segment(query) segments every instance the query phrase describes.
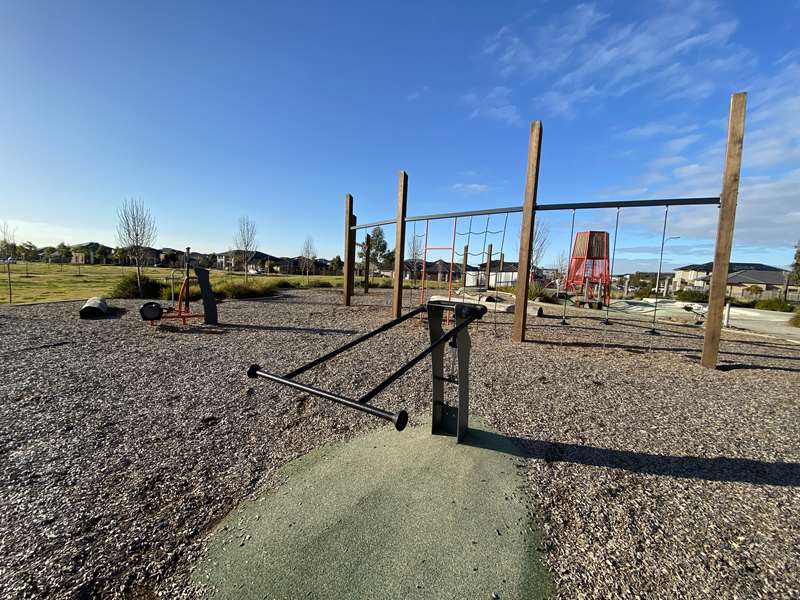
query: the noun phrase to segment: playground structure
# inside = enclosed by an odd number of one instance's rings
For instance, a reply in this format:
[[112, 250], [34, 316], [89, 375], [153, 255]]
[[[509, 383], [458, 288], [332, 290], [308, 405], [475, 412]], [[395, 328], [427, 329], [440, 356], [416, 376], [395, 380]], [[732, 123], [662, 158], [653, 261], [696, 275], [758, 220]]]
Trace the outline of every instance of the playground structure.
[[[353, 209], [353, 195], [346, 194], [345, 203], [343, 304], [350, 307], [354, 288], [354, 273], [356, 238], [357, 231], [383, 225], [395, 225], [396, 233], [391, 314], [395, 319], [401, 316], [405, 265], [404, 256], [408, 223], [425, 222], [427, 228], [431, 221], [453, 219], [452, 245], [445, 247], [428, 246], [426, 235], [425, 256], [430, 249], [449, 250], [451, 255], [448, 283], [448, 300], [453, 298], [455, 251], [459, 219], [467, 218], [471, 219], [482, 216], [488, 217], [501, 214], [522, 213], [522, 223], [519, 246], [518, 274], [516, 284], [514, 319], [511, 338], [518, 343], [525, 340], [525, 333], [535, 217], [539, 211], [572, 211], [571, 245], [573, 236], [575, 212], [579, 210], [613, 208], [617, 209], [614, 244], [615, 248], [620, 211], [627, 208], [665, 207], [665, 232], [669, 206], [718, 205], [719, 211], [714, 260], [701, 364], [708, 368], [716, 368], [719, 349], [727, 279], [732, 243], [741, 167], [745, 118], [746, 92], [732, 94], [729, 113], [726, 154], [720, 196], [710, 197], [537, 204], [538, 184], [542, 137], [542, 121], [531, 122], [523, 206], [506, 207], [407, 217], [408, 174], [402, 170], [399, 176], [396, 218], [358, 225]], [[483, 251], [487, 272], [486, 283], [490, 282], [492, 246]], [[461, 254], [463, 260], [461, 273], [464, 278], [470, 253], [468, 243]], [[656, 288], [656, 304], [653, 317], [655, 325], [658, 296]], [[562, 322], [566, 325], [566, 302]], [[611, 324], [606, 314], [606, 323]]]
[[565, 292], [573, 291], [576, 307], [585, 304], [591, 308], [599, 309], [610, 303], [609, 234], [604, 231], [582, 231], [576, 233], [564, 286]]
[[[185, 256], [185, 272], [178, 295], [177, 304], [175, 298], [174, 277], [171, 277], [171, 305], [165, 306], [158, 302], [152, 301], [144, 303], [140, 308], [140, 314], [143, 320], [148, 321], [151, 326], [155, 326], [161, 320], [179, 320], [185, 327], [190, 319], [203, 319], [204, 324], [211, 325], [218, 325], [216, 302], [211, 289], [209, 271], [199, 267], [194, 268], [195, 277], [191, 277], [189, 264], [190, 248], [187, 246]], [[201, 291], [204, 311], [200, 313], [191, 312], [189, 296], [189, 287], [192, 281], [197, 281]]]
[[[469, 395], [469, 359], [471, 346], [468, 325], [474, 321], [481, 319], [486, 312], [486, 307], [471, 304], [447, 302], [429, 302], [292, 371], [284, 376], [269, 373], [256, 364], [251, 365], [247, 372], [249, 378], [263, 378], [392, 422], [398, 431], [405, 429], [409, 416], [404, 409], [395, 413], [373, 406], [369, 402], [430, 354], [432, 358], [432, 434], [454, 434], [458, 443], [462, 440], [468, 429]], [[423, 312], [428, 314], [430, 341], [429, 346], [356, 401], [333, 392], [317, 388], [295, 381], [295, 377], [376, 336]], [[457, 373], [444, 374], [444, 346], [447, 342], [457, 355]], [[444, 401], [444, 386], [446, 382], [458, 385], [458, 403], [453, 407]], [[442, 326], [444, 311], [452, 311], [455, 318], [455, 325], [445, 333]]]

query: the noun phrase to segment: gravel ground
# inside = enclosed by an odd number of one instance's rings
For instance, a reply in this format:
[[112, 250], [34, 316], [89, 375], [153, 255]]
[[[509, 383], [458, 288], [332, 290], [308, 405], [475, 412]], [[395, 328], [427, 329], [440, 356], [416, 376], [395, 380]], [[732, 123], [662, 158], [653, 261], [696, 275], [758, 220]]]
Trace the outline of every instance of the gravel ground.
[[[387, 293], [374, 292], [349, 309], [339, 306], [339, 291], [294, 291], [266, 301], [228, 302], [219, 306], [222, 327], [148, 327], [140, 321], [133, 302], [115, 302], [128, 311], [114, 319], [88, 322], [76, 319], [79, 303], [0, 308], [0, 355], [4, 374], [0, 392], [0, 597], [135, 598], [192, 596], [186, 585], [186, 571], [202, 552], [202, 535], [243, 497], [274, 480], [275, 469], [312, 448], [384, 423], [244, 375], [251, 361], [278, 372], [286, 371], [387, 320]], [[540, 508], [547, 556], [562, 598], [787, 598], [800, 596], [800, 374], [800, 347], [770, 339], [726, 332], [720, 359], [723, 370], [711, 372], [698, 366], [702, 331], [692, 326], [659, 324], [663, 335], [647, 336], [647, 323], [626, 317], [604, 327], [594, 311], [571, 311], [570, 326], [560, 326], [558, 317], [530, 319], [528, 337], [535, 341], [518, 345], [509, 342], [510, 317], [489, 315], [473, 335], [472, 410], [515, 439], [528, 468], [529, 491]], [[410, 322], [304, 375], [305, 382], [356, 396], [424, 346], [427, 333], [417, 322]], [[379, 398], [377, 405], [406, 408], [418, 418], [429, 410], [429, 370], [424, 362]]]

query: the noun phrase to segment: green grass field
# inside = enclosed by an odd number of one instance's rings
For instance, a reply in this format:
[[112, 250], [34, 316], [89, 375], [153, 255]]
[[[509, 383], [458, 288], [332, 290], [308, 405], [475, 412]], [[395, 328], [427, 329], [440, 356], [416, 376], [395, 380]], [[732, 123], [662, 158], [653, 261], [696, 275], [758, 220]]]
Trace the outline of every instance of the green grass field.
[[[0, 266], [0, 303], [9, 303], [7, 268], [11, 270], [11, 292], [13, 304], [86, 299], [92, 296], [109, 296], [114, 285], [125, 275], [136, 272], [131, 266], [55, 264], [33, 262], [26, 264], [22, 263]], [[342, 287], [343, 276], [311, 276], [308, 281], [304, 275], [258, 275], [247, 277], [252, 281], [257, 281], [266, 287], [277, 287], [281, 281], [290, 281], [302, 287]], [[244, 274], [212, 270], [211, 275], [212, 286], [225, 281], [244, 282]], [[168, 282], [172, 269], [148, 267], [143, 272], [150, 278]], [[373, 282], [373, 287], [391, 287], [391, 279], [377, 277]], [[176, 294], [182, 278], [181, 270], [175, 270]], [[430, 281], [428, 287], [441, 287], [446, 284]], [[357, 276], [356, 283], [359, 289], [363, 280]], [[407, 288], [411, 283], [405, 282]]]

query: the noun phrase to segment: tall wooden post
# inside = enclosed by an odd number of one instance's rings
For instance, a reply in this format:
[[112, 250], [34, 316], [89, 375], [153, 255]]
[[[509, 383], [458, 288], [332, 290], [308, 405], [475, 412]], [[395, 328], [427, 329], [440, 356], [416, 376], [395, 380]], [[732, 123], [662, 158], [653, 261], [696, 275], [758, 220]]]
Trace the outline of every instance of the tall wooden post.
[[746, 102], [746, 93], [732, 94], [729, 117], [727, 146], [719, 213], [719, 218], [713, 267], [712, 271], [707, 315], [705, 322], [705, 330], [703, 351], [701, 363], [705, 368], [716, 368], [720, 341], [730, 258], [735, 220], [742, 156]]
[[363, 283], [364, 293], [367, 294], [369, 293], [369, 284], [370, 262], [370, 245], [371, 239], [369, 234], [367, 234], [365, 239], [364, 248], [364, 278]]
[[396, 234], [396, 240], [394, 254], [394, 272], [393, 293], [392, 314], [393, 318], [397, 318], [401, 316], [402, 310], [402, 299], [404, 267], [405, 224], [407, 201], [408, 176], [405, 171], [401, 171], [399, 175]]
[[[502, 286], [502, 281], [504, 269], [504, 253], [501, 252], [499, 260], [499, 266], [498, 273], [496, 276], [496, 283], [495, 288]], [[499, 276], [499, 284], [497, 279]]]
[[463, 254], [461, 276], [461, 285], [462, 289], [466, 290], [467, 280], [468, 259], [469, 255], [469, 245], [465, 245], [463, 250]]
[[356, 231], [350, 228], [356, 224], [355, 217], [353, 213], [353, 198], [351, 194], [346, 194], [345, 203], [345, 225], [344, 248], [343, 277], [344, 306], [350, 306], [353, 292], [355, 250], [355, 243]]
[[492, 262], [493, 246], [489, 243], [486, 256], [485, 273], [486, 290], [488, 291], [490, 287], [491, 264]]
[[528, 274], [530, 269], [537, 193], [542, 135], [542, 124], [539, 120], [532, 122], [530, 133], [524, 202], [516, 290], [516, 299], [514, 321], [512, 332], [512, 341], [524, 342], [527, 312], [529, 279]]

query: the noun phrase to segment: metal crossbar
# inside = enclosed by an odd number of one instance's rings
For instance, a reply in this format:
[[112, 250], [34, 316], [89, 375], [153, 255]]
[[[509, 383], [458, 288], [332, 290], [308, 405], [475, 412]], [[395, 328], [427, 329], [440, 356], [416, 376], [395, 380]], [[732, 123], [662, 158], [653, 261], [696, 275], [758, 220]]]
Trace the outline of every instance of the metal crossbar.
[[[584, 210], [610, 208], [630, 208], [671, 206], [720, 205], [720, 197], [707, 197], [664, 199], [627, 200], [567, 203], [537, 204], [534, 211], [565, 210]], [[406, 217], [406, 222], [439, 220], [459, 217], [483, 216], [487, 215], [522, 212], [523, 206], [508, 207], [426, 215]], [[354, 230], [392, 224], [396, 224], [397, 219], [387, 219], [370, 223], [354, 225], [350, 228]]]
[[[399, 432], [407, 426], [408, 414], [404, 409], [394, 413], [368, 404], [369, 400], [375, 397], [435, 350], [454, 337], [472, 322], [483, 317], [486, 311], [485, 307], [478, 305], [468, 305], [452, 302], [430, 302], [394, 319], [330, 352], [282, 376], [265, 371], [257, 364], [251, 365], [247, 372], [249, 378], [264, 378], [272, 381], [386, 420], [392, 421]], [[292, 380], [295, 376], [323, 363], [365, 341], [392, 328], [419, 313], [429, 311], [433, 309], [440, 311], [444, 309], [451, 310], [460, 315], [458, 324], [431, 342], [429, 346], [357, 400]]]

